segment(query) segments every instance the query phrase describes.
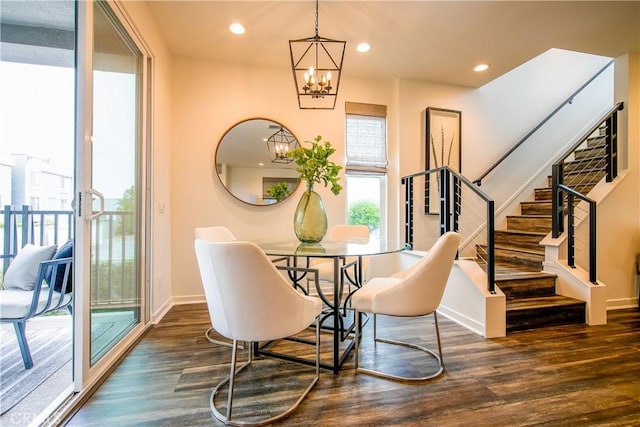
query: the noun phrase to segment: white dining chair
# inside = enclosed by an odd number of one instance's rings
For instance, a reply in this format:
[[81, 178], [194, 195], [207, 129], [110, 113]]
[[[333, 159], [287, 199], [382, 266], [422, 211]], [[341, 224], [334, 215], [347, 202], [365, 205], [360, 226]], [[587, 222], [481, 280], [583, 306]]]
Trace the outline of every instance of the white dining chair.
[[[421, 381], [433, 378], [441, 374], [444, 369], [444, 363], [436, 310], [440, 304], [457, 252], [460, 238], [456, 232], [447, 232], [441, 236], [423, 258], [410, 267], [389, 277], [373, 278], [353, 294], [351, 305], [355, 312], [356, 320], [355, 371], [390, 379], [409, 381]], [[436, 359], [439, 368], [425, 376], [408, 376], [386, 373], [378, 370], [361, 368], [359, 363], [362, 317], [361, 313], [373, 313], [373, 332], [374, 344], [383, 343], [402, 346], [424, 352]], [[377, 337], [377, 315], [385, 315], [399, 317], [412, 317], [423, 316], [433, 314], [438, 348], [438, 354], [423, 346], [412, 343]], [[398, 360], [399, 364], [406, 362]]]
[[237, 240], [235, 236], [227, 227], [221, 226], [211, 226], [207, 227], [198, 227], [194, 229], [195, 238], [202, 240], [216, 242], [222, 242], [235, 241]]
[[[213, 242], [224, 242], [235, 241], [237, 240], [233, 233], [226, 227], [222, 226], [211, 226], [207, 227], [196, 227], [194, 231], [195, 237], [197, 239]], [[214, 331], [214, 327], [210, 327], [205, 333], [205, 336], [208, 341], [215, 344], [224, 346], [231, 347], [232, 343], [219, 340], [212, 337], [211, 335]]]
[[[224, 242], [207, 242], [196, 238], [195, 249], [212, 324], [216, 331], [233, 341], [230, 369], [230, 374], [215, 386], [210, 397], [211, 411], [218, 420], [231, 425], [262, 425], [275, 422], [287, 416], [297, 407], [319, 380], [320, 352], [320, 332], [318, 318], [322, 311], [322, 302], [317, 298], [303, 295], [295, 290], [261, 249], [253, 243], [240, 241]], [[236, 369], [238, 342], [256, 342], [282, 339], [300, 332], [315, 323], [315, 376], [296, 401], [285, 410], [258, 420], [232, 419], [235, 380], [242, 370], [253, 363], [253, 352], [249, 351], [249, 360]], [[226, 415], [221, 413], [215, 403], [216, 395], [228, 384]], [[285, 375], [277, 375], [273, 381], [283, 385], [290, 384]]]

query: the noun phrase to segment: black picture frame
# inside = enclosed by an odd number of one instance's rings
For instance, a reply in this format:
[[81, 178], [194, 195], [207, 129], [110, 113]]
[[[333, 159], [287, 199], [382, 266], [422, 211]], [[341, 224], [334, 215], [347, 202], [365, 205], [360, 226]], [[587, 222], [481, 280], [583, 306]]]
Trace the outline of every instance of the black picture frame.
[[[457, 110], [427, 107], [425, 117], [425, 170], [432, 170], [446, 165], [455, 172], [461, 173], [462, 112]], [[430, 197], [431, 194], [438, 194], [437, 180], [430, 179], [428, 174], [425, 178], [425, 214], [437, 214], [439, 210], [439, 202], [438, 197]]]

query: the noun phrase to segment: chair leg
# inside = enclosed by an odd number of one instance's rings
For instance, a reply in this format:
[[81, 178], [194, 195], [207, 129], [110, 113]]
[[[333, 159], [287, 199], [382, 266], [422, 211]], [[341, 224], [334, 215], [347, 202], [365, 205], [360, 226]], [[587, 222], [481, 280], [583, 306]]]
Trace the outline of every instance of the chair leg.
[[231, 359], [229, 387], [227, 403], [227, 408], [226, 417], [229, 422], [231, 420], [231, 416], [233, 400], [233, 395], [235, 375], [235, 369], [237, 357], [237, 340], [233, 340], [232, 351], [232, 357]]
[[205, 333], [205, 336], [208, 341], [214, 344], [232, 348], [233, 347], [233, 343], [229, 342], [221, 341], [215, 339], [210, 336], [209, 334], [214, 331], [214, 327], [210, 327]]
[[413, 382], [414, 381], [425, 381], [439, 376], [444, 370], [444, 363], [439, 330], [436, 311], [433, 311], [434, 316], [437, 342], [438, 346], [438, 355], [433, 351], [422, 346], [406, 342], [382, 338], [378, 338], [377, 335], [376, 315], [374, 313], [374, 342], [401, 346], [421, 351], [434, 358], [438, 363], [438, 369], [435, 371], [423, 377], [410, 377], [397, 375], [383, 372], [371, 369], [362, 368], [358, 367], [357, 352], [358, 347], [356, 343], [356, 372], [359, 372], [379, 377], [388, 379]]
[[438, 348], [438, 349], [440, 361], [440, 365], [444, 368], [444, 361], [442, 349], [438, 322], [437, 316], [437, 312], [435, 311], [433, 312], [435, 325]]
[[[233, 388], [236, 375], [242, 371], [243, 369], [251, 364], [253, 358], [251, 358], [237, 369], [236, 370], [237, 340], [234, 340], [232, 346], [232, 357], [229, 376], [222, 380], [213, 390], [210, 397], [210, 408], [214, 416], [223, 423], [231, 425], [246, 425], [242, 423], [233, 423], [230, 419], [233, 400]], [[226, 383], [229, 383], [229, 390], [227, 400], [227, 408], [226, 415], [224, 415], [215, 407], [214, 400], [221, 389]]]
[[360, 312], [356, 310], [354, 313], [355, 326], [354, 337], [355, 341], [354, 356], [355, 361], [354, 362], [354, 368], [357, 373], [359, 362], [359, 345], [361, 338], [361, 319]]
[[[251, 345], [249, 345], [249, 360], [242, 365], [235, 370], [238, 341], [234, 340], [232, 348], [232, 356], [230, 372], [229, 376], [222, 380], [214, 389], [211, 394], [210, 401], [210, 407], [213, 414], [218, 420], [228, 425], [239, 426], [260, 426], [273, 423], [286, 417], [294, 411], [318, 382], [320, 373], [320, 321], [318, 316], [315, 322], [316, 334], [316, 359], [315, 376], [305, 390], [299, 397], [294, 404], [284, 411], [277, 414], [269, 418], [253, 421], [236, 420], [231, 418], [233, 401], [233, 393], [235, 377], [246, 367], [252, 363], [252, 356]], [[229, 384], [226, 415], [223, 415], [215, 406], [214, 400], [221, 389], [227, 383]]]
[[15, 332], [22, 358], [25, 369], [29, 369], [33, 367], [33, 362], [26, 336], [26, 322], [22, 321], [18, 322], [13, 322]]

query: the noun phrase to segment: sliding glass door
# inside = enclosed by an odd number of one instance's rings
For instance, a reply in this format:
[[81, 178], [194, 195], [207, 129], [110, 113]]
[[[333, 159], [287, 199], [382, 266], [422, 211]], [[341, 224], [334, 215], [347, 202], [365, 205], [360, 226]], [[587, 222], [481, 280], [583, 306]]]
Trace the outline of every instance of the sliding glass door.
[[107, 8], [102, 3], [95, 3], [93, 25], [94, 33], [93, 56], [93, 126], [91, 144], [91, 191], [93, 208], [90, 217], [91, 234], [90, 293], [91, 365], [97, 361], [140, 321], [141, 284], [140, 277], [140, 241], [141, 218], [139, 206], [140, 183], [141, 111], [142, 72], [143, 58], [140, 51]]
[[145, 324], [145, 252], [144, 248], [145, 200], [145, 143], [147, 131], [146, 112], [146, 79], [148, 58], [139, 42], [125, 25], [117, 3], [97, 1], [79, 3], [82, 35], [78, 59], [78, 97], [82, 104], [78, 111], [78, 171], [80, 207], [77, 213], [79, 241], [78, 249], [83, 254], [79, 272], [85, 285], [81, 296], [84, 310], [76, 320], [82, 324], [82, 345], [75, 348], [83, 354], [83, 367], [77, 367], [85, 385], [110, 366]]

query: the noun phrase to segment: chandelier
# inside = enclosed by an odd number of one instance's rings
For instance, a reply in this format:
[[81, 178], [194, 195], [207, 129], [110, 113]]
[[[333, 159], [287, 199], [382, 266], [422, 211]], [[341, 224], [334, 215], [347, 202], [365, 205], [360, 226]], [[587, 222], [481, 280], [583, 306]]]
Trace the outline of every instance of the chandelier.
[[345, 49], [346, 41], [333, 40], [319, 36], [318, 29], [318, 0], [316, 0], [315, 19], [315, 35], [311, 37], [289, 41], [292, 68], [298, 101], [300, 109], [335, 109]]
[[270, 136], [267, 140], [267, 145], [271, 160], [274, 163], [289, 163], [293, 161], [293, 159], [287, 156], [287, 153], [296, 147], [297, 141], [295, 137], [281, 126], [280, 129]]

